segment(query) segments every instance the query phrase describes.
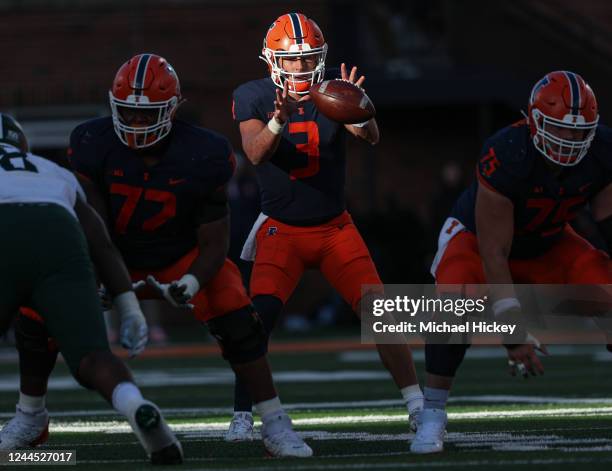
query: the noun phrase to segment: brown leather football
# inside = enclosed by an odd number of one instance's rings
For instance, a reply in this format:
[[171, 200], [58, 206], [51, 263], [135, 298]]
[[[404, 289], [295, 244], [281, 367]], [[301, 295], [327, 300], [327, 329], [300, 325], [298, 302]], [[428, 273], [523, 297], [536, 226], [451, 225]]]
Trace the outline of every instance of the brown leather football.
[[364, 122], [374, 117], [376, 113], [373, 103], [363, 89], [346, 80], [338, 79], [324, 81], [311, 87], [309, 93], [314, 104], [320, 112], [328, 118], [334, 121], [345, 124], [351, 124]]

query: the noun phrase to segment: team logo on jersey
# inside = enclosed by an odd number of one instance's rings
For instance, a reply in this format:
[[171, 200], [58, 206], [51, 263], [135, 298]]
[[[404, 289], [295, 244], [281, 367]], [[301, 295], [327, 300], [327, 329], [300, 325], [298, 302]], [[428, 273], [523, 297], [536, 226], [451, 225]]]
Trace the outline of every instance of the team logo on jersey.
[[272, 226], [268, 228], [267, 235], [270, 236], [271, 236], [277, 233], [278, 231], [277, 227], [273, 226]]

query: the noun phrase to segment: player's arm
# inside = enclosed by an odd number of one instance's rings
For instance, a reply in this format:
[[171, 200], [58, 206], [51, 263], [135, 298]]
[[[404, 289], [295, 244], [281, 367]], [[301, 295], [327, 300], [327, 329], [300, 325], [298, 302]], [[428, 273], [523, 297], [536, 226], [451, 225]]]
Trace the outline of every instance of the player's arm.
[[199, 220], [200, 224], [197, 233], [199, 249], [199, 253], [187, 272], [192, 275], [198, 280], [199, 286], [206, 286], [211, 279], [215, 276], [224, 264], [229, 249], [230, 231], [230, 218], [226, 184], [205, 199], [200, 209]]
[[591, 200], [591, 210], [593, 218], [597, 223], [600, 231], [606, 241], [608, 248], [608, 252], [612, 254], [612, 183], [610, 183]]
[[180, 279], [168, 284], [160, 283], [151, 274], [147, 278], [147, 282], [152, 286], [168, 301], [175, 306], [183, 308], [192, 308], [189, 302], [201, 288], [207, 285], [223, 266], [229, 249], [230, 230], [229, 219], [229, 207], [226, 188], [224, 185], [201, 202], [197, 217], [198, 228], [197, 233], [199, 253], [185, 274]]
[[364, 140], [373, 145], [376, 145], [380, 139], [380, 135], [376, 120], [373, 118], [365, 123], [361, 123], [361, 125], [345, 125], [345, 127], [349, 132], [355, 136]]
[[[509, 267], [508, 260], [512, 244], [514, 229], [513, 204], [510, 199], [479, 183], [477, 195], [475, 213], [479, 247], [486, 279], [488, 284], [497, 284], [512, 285], [512, 279]], [[514, 290], [510, 286], [499, 290], [496, 297], [500, 299], [514, 296]]]
[[476, 224], [479, 249], [487, 282], [494, 301], [493, 310], [496, 317], [500, 322], [508, 323], [516, 325], [514, 336], [502, 340], [508, 351], [509, 363], [511, 367], [511, 372], [514, 376], [518, 369], [524, 376], [542, 374], [544, 370], [542, 364], [536, 354], [536, 349], [546, 354], [546, 348], [533, 337], [529, 335], [526, 329], [521, 323], [523, 319], [520, 304], [517, 299], [512, 284], [513, 282], [508, 261], [513, 239], [514, 229], [513, 203], [510, 199], [483, 185], [479, 184], [476, 202]]
[[[355, 125], [347, 124], [345, 127], [347, 131], [357, 137], [365, 140], [375, 146], [380, 140], [380, 134], [376, 120], [372, 117], [369, 121]], [[365, 80], [365, 76], [361, 76], [357, 80], [357, 67], [352, 67], [350, 74], [347, 73], [346, 64], [342, 62], [341, 67], [341, 78], [355, 84], [360, 88]]]
[[75, 174], [84, 191], [87, 198], [87, 201], [92, 208], [100, 215], [104, 223], [108, 224], [108, 209], [104, 197], [96, 184], [91, 180], [85, 176], [77, 172]]
[[249, 119], [241, 122], [239, 127], [241, 135], [242, 146], [249, 161], [254, 165], [258, 165], [267, 161], [273, 156], [277, 149], [284, 129], [288, 122], [290, 115], [294, 113], [298, 107], [298, 103], [310, 100], [309, 96], [302, 97], [300, 100], [295, 100], [288, 95], [288, 83], [286, 80], [283, 91], [276, 89], [275, 110], [271, 119], [267, 124], [258, 119]]
[[109, 234], [103, 221], [98, 213], [86, 202], [78, 197], [74, 207], [89, 244], [91, 258], [97, 270], [99, 277], [111, 295], [115, 296], [132, 290], [131, 278], [119, 252], [112, 242]]

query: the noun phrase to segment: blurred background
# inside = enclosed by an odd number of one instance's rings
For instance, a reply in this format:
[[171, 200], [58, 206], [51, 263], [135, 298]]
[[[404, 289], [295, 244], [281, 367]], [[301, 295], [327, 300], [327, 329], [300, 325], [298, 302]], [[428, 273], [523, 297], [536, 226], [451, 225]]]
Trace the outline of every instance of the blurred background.
[[[177, 71], [187, 103], [180, 109], [181, 118], [227, 135], [240, 154], [239, 134], [231, 115], [231, 94], [240, 83], [268, 75], [266, 65], [258, 59], [266, 29], [275, 18], [289, 11], [301, 11], [318, 22], [330, 47], [326, 66], [357, 65], [366, 78], [364, 86], [377, 107], [382, 142], [374, 148], [349, 138], [347, 193], [349, 207], [385, 283], [430, 283], [429, 264], [435, 252], [439, 228], [459, 193], [472, 180], [482, 141], [496, 130], [520, 119], [532, 85], [549, 70], [568, 69], [579, 73], [590, 83], [598, 97], [602, 122], [606, 123], [612, 104], [612, 6], [607, 0], [500, 0], [381, 0], [365, 2], [337, 0], [298, 2], [263, 0], [0, 0], [0, 41], [3, 51], [0, 93], [0, 110], [14, 115], [24, 125], [34, 152], [52, 159], [62, 159], [73, 127], [86, 119], [109, 114], [107, 93], [117, 68], [135, 53], [152, 52], [165, 56]], [[285, 309], [284, 329], [296, 335], [313, 331], [336, 332], [359, 328], [349, 309], [317, 273], [308, 273]], [[259, 210], [258, 188], [250, 165], [243, 160], [229, 190], [232, 202], [232, 255], [248, 281], [249, 265], [238, 260], [239, 251]], [[158, 342], [167, 342], [166, 331], [179, 336], [194, 320], [154, 303], [146, 308], [159, 316]]]

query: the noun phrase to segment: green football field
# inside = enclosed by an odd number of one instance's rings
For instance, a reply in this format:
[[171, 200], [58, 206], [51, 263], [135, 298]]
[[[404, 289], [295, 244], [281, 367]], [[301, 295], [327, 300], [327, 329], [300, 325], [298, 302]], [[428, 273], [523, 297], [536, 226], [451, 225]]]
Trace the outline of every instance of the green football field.
[[[186, 349], [170, 358], [146, 357], [129, 362], [146, 396], [160, 405], [183, 443], [186, 460], [180, 469], [264, 470], [269, 469], [316, 470], [471, 469], [612, 470], [612, 356], [602, 347], [552, 347], [550, 356], [545, 359], [546, 376], [525, 380], [507, 375], [503, 350], [499, 348], [472, 348], [464, 363], [449, 406], [449, 422], [446, 450], [441, 455], [413, 456], [408, 452], [410, 439], [405, 410], [388, 375], [381, 367], [374, 350], [352, 349], [347, 341], [347, 347], [325, 352], [303, 351], [313, 346], [307, 342], [295, 351], [272, 352], [271, 358], [279, 392], [299, 431], [316, 452], [312, 459], [266, 459], [261, 441], [228, 445], [222, 439], [230, 416], [233, 390], [232, 375], [221, 359]], [[80, 389], [69, 376], [64, 366], [59, 364], [51, 380], [48, 404], [52, 415], [50, 440], [44, 449], [76, 450], [78, 469], [100, 469], [127, 470], [150, 468], [127, 423], [118, 416], [94, 393]], [[0, 421], [11, 417], [17, 397], [17, 369], [14, 352], [9, 348], [0, 355]], [[422, 350], [415, 352], [419, 373], [424, 371]]]

